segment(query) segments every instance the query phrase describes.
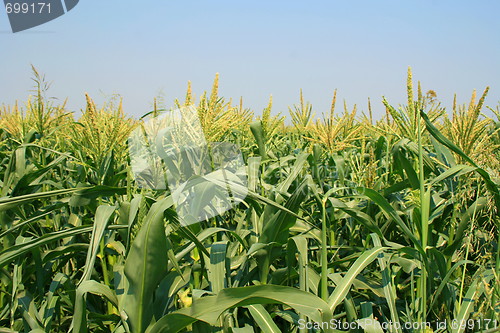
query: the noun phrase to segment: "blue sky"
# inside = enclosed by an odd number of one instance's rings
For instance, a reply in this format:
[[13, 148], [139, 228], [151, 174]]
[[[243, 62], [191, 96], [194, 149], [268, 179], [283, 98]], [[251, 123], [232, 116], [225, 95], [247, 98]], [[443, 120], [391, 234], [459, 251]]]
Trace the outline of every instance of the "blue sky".
[[5, 11], [0, 11], [0, 103], [12, 104], [16, 99], [25, 100], [32, 86], [30, 64], [34, 65], [53, 83], [49, 95], [69, 99], [68, 108], [74, 112], [84, 107], [84, 93], [88, 92], [99, 104], [113, 94], [123, 95], [125, 112], [138, 117], [148, 111], [155, 96], [163, 94], [168, 106], [172, 106], [174, 97], [184, 97], [187, 81], [191, 79], [196, 96], [209, 89], [216, 72], [220, 73], [220, 91], [224, 97], [236, 99], [243, 95], [245, 105], [260, 114], [272, 93], [274, 100], [274, 112], [286, 113], [288, 106], [299, 101], [299, 89], [303, 89], [305, 98], [312, 102], [317, 115], [328, 110], [334, 89], [338, 89], [338, 99], [366, 111], [367, 97], [371, 98], [374, 112], [379, 115], [385, 111], [380, 101], [383, 95], [393, 104], [404, 103], [407, 66], [413, 67], [414, 78], [421, 81], [424, 91], [434, 89], [444, 106], [450, 107], [455, 92], [460, 103], [467, 103], [474, 88], [480, 92], [487, 86], [492, 86], [486, 103], [495, 107], [500, 99], [500, 1], [415, 0], [410, 1], [156, 1], [81, 0], [77, 7], [62, 17], [28, 31], [12, 34]]

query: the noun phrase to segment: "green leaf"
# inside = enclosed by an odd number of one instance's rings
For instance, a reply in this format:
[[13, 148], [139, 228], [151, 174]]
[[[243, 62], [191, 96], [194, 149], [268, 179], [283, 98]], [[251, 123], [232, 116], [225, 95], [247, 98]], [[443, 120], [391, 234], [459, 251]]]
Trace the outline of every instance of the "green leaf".
[[399, 149], [398, 149], [394, 155], [394, 158], [399, 161], [401, 165], [405, 172], [410, 184], [413, 189], [418, 189], [419, 187], [419, 180], [416, 172], [413, 167], [411, 163], [405, 155], [401, 148]]
[[167, 309], [171, 306], [175, 298], [176, 293], [190, 282], [190, 276], [192, 271], [191, 267], [186, 267], [183, 271], [179, 272], [177, 271], [173, 271], [169, 272], [166, 276], [161, 282], [155, 293], [155, 300], [154, 309], [156, 318], [160, 318], [167, 313]]
[[433, 179], [432, 180], [429, 185], [433, 185], [450, 177], [457, 177], [459, 176], [476, 170], [477, 168], [464, 165], [455, 165], [442, 173], [438, 176]]
[[446, 247], [443, 251], [444, 254], [451, 256], [455, 250], [461, 246], [464, 241], [463, 236], [466, 229], [474, 218], [474, 216], [478, 214], [482, 210], [487, 208], [488, 201], [486, 197], [479, 197], [474, 203], [470, 205], [464, 213], [460, 216], [460, 220], [453, 238], [453, 242]]
[[257, 157], [253, 156], [255, 157], [249, 157], [248, 160], [247, 174], [248, 176], [248, 189], [251, 191], [256, 192], [259, 184], [260, 179], [259, 178], [259, 169], [262, 157], [258, 156]]
[[17, 196], [27, 192], [25, 191], [35, 184], [39, 184], [39, 181], [35, 180], [42, 178], [46, 173], [59, 164], [67, 158], [66, 156], [60, 156], [46, 166], [30, 172], [25, 173], [17, 182], [16, 185], [12, 191], [12, 196]]
[[164, 211], [174, 205], [170, 196], [153, 204], [144, 220], [143, 224], [132, 245], [125, 262], [124, 273], [128, 284], [122, 299], [121, 309], [125, 312], [128, 318], [132, 332], [142, 333], [149, 325], [153, 316], [153, 295], [158, 285], [164, 277], [167, 271], [168, 257], [167, 253], [168, 248], [164, 224]]
[[300, 178], [299, 177], [299, 176], [303, 170], [308, 158], [309, 154], [305, 153], [301, 153], [297, 156], [296, 160], [287, 177], [283, 182], [278, 185], [277, 190], [279, 192], [288, 192], [289, 188], [293, 182]]
[[61, 208], [62, 204], [60, 205], [53, 205], [43, 210], [38, 211], [35, 216], [25, 221], [17, 223], [8, 229], [3, 232], [0, 233], [0, 239], [8, 234], [12, 234], [18, 229], [24, 226], [40, 219], [50, 214], [52, 214], [53, 211]]
[[79, 284], [86, 280], [89, 280], [91, 275], [94, 268], [95, 261], [97, 254], [99, 250], [99, 245], [108, 224], [110, 218], [115, 211], [115, 207], [107, 205], [102, 205], [97, 208], [94, 220], [92, 234], [85, 264], [84, 271], [80, 280]]
[[454, 273], [461, 265], [474, 264], [474, 262], [473, 261], [465, 260], [461, 260], [457, 262], [456, 262], [447, 272], [445, 276], [443, 277], [441, 282], [436, 290], [433, 294], [430, 299], [431, 300], [430, 304], [428, 308], [428, 312], [432, 310], [435, 303], [438, 299], [438, 298], [445, 287], [450, 281], [451, 278]]
[[[73, 228], [52, 233], [48, 233], [36, 239], [29, 241], [25, 243], [16, 245], [9, 248], [1, 252], [0, 253], [0, 267], [25, 254], [39, 247], [53, 242], [61, 239], [73, 236], [80, 234], [88, 233], [92, 231], [92, 227], [82, 226]], [[124, 226], [110, 226], [109, 229], [116, 229], [125, 228]]]
[[286, 201], [285, 208], [293, 213], [293, 215], [288, 213], [287, 211], [279, 211], [274, 213], [264, 225], [262, 233], [258, 241], [265, 244], [275, 242], [281, 244], [286, 243], [288, 238], [289, 230], [295, 223], [296, 219], [295, 215], [296, 215], [300, 208], [301, 203], [304, 201], [307, 193], [308, 184], [310, 180], [310, 176], [308, 176], [303, 181]]
[[266, 310], [263, 305], [258, 304], [247, 306], [250, 313], [259, 327], [261, 328], [262, 332], [267, 333], [279, 333], [281, 332], [277, 325], [274, 322], [269, 314]]
[[414, 245], [419, 251], [421, 253], [425, 255], [425, 253], [419, 241], [401, 218], [396, 211], [390, 204], [386, 199], [377, 192], [371, 189], [359, 187], [358, 186], [357, 191], [370, 199], [379, 206], [387, 217], [392, 219], [398, 225], [405, 235], [407, 237], [412, 241]]
[[20, 196], [12, 197], [6, 197], [0, 198], [0, 212], [12, 209], [21, 205], [28, 203], [32, 201], [41, 199], [48, 198], [60, 195], [64, 195], [76, 192], [82, 190], [77, 188], [69, 189], [56, 190], [44, 192], [29, 194]]
[[376, 259], [380, 253], [386, 249], [385, 247], [374, 247], [374, 248], [364, 252], [353, 264], [341, 281], [336, 287], [334, 291], [328, 299], [328, 305], [332, 313], [336, 310], [335, 309], [342, 301], [347, 294], [351, 286], [354, 282], [357, 276], [357, 275], [361, 273], [363, 269]]
[[[309, 293], [290, 287], [274, 285], [259, 285], [239, 288], [230, 288], [222, 290], [217, 296], [208, 296], [196, 300], [191, 308], [182, 309], [167, 315], [162, 318], [151, 327], [147, 332], [170, 333], [177, 332], [195, 321], [203, 321], [215, 326], [218, 319], [223, 312], [234, 307], [254, 305], [257, 304], [285, 304], [291, 307], [301, 314], [304, 314], [312, 320], [318, 322], [329, 322], [333, 317], [328, 305], [320, 298]], [[325, 332], [331, 332], [331, 330], [326, 329]]]
[[212, 244], [210, 252], [210, 258], [208, 266], [208, 277], [211, 287], [212, 293], [217, 293], [221, 291], [225, 287], [226, 275], [226, 261], [227, 241], [215, 242], [217, 243]]
[[73, 328], [73, 332], [83, 333], [87, 331], [86, 306], [86, 302], [85, 297], [87, 293], [90, 293], [103, 296], [109, 300], [117, 309], [118, 307], [118, 302], [117, 298], [115, 294], [109, 287], [105, 285], [92, 280], [87, 280], [80, 284], [76, 291], [75, 301], [75, 305], [71, 327]]
[[149, 327], [146, 331], [146, 333], [173, 333], [178, 332], [184, 328], [198, 321], [196, 318], [191, 316], [187, 314], [179, 313], [174, 312], [166, 315], [153, 325]]
[[438, 141], [460, 156], [472, 165], [477, 168], [476, 170], [485, 182], [486, 186], [491, 193], [494, 197], [497, 211], [500, 211], [500, 193], [498, 187], [491, 179], [489, 174], [485, 170], [481, 168], [456, 145], [448, 139], [434, 126], [425, 113], [421, 110], [420, 115], [425, 120], [426, 127], [430, 134]]
[[256, 140], [258, 147], [260, 156], [265, 160], [267, 157], [266, 149], [265, 144], [265, 137], [264, 132], [261, 121], [255, 121], [250, 124], [250, 128], [253, 135]]
[[458, 324], [456, 327], [452, 327], [452, 333], [463, 333], [467, 325], [460, 325], [460, 323], [466, 323], [470, 315], [474, 309], [474, 305], [476, 300], [485, 292], [485, 287], [488, 283], [494, 276], [493, 272], [490, 269], [484, 276], [480, 274], [476, 274], [476, 275], [460, 305], [460, 309], [458, 315], [454, 318]]
[[[396, 306], [396, 301], [397, 297], [395, 287], [392, 282], [390, 270], [390, 266], [388, 263], [386, 258], [384, 258], [384, 254], [382, 251], [378, 256], [377, 260], [379, 264], [382, 275], [382, 281], [384, 292], [385, 297], [388, 304], [392, 323], [399, 323], [399, 319]], [[378, 235], [374, 234], [370, 234], [375, 247], [381, 247], [382, 245]], [[400, 325], [391, 325], [389, 329], [390, 332], [402, 332]]]
[[352, 208], [340, 200], [335, 198], [330, 197], [329, 200], [332, 206], [346, 213], [354, 219], [359, 222], [364, 226], [370, 231], [377, 234], [380, 238], [384, 239], [382, 232], [370, 216], [359, 209]]
[[116, 194], [126, 194], [126, 187], [113, 187], [101, 185], [91, 187], [81, 188], [75, 193], [73, 195], [70, 199], [70, 205], [74, 207], [78, 207], [87, 205], [94, 199], [98, 197], [110, 196], [114, 196]]

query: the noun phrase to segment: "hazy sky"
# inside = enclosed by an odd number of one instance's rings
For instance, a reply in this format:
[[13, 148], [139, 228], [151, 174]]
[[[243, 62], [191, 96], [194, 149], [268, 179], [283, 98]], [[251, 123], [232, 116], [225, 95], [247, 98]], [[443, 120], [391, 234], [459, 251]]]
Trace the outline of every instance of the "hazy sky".
[[81, 0], [77, 7], [62, 17], [28, 31], [12, 34], [5, 11], [0, 11], [0, 103], [12, 104], [16, 99], [25, 100], [32, 86], [30, 64], [34, 65], [53, 83], [49, 95], [63, 99], [68, 97], [70, 110], [77, 111], [84, 107], [84, 93], [88, 92], [99, 103], [116, 92], [124, 97], [125, 112], [138, 117], [149, 110], [154, 97], [162, 93], [170, 107], [174, 97], [184, 97], [187, 81], [191, 79], [195, 95], [210, 89], [215, 73], [220, 72], [220, 91], [224, 97], [236, 99], [243, 95], [245, 104], [259, 114], [272, 94], [274, 99], [274, 112], [287, 112], [287, 107], [298, 102], [301, 87], [305, 98], [313, 103], [317, 115], [328, 110], [333, 91], [338, 88], [338, 101], [345, 99], [350, 107], [356, 103], [361, 110], [367, 110], [367, 98], [371, 97], [374, 113], [381, 114], [384, 109], [380, 101], [383, 95], [394, 105], [405, 102], [405, 83], [407, 66], [412, 66], [415, 80], [421, 80], [424, 91], [433, 89], [446, 107], [451, 105], [453, 94], [457, 93], [459, 102], [467, 103], [474, 88], [481, 92], [487, 85], [492, 86], [486, 103], [495, 107], [500, 99], [500, 1], [415, 0], [384, 1], [156, 1]]

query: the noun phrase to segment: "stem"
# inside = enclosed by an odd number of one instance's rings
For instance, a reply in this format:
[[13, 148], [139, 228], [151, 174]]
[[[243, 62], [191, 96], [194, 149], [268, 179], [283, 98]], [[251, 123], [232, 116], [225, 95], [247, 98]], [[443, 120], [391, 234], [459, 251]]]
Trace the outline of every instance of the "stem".
[[[500, 275], [500, 232], [498, 232], [497, 246], [496, 261], [496, 269], [495, 267], [496, 273], [496, 278], [497, 280]], [[498, 288], [500, 288], [500, 283], [495, 283], [494, 289], [493, 292], [491, 304], [497, 304], [496, 300], [498, 292]], [[490, 319], [495, 319], [496, 314], [495, 314], [494, 310], [491, 310], [492, 314]], [[497, 226], [497, 231], [499, 227], [500, 226]]]
[[[428, 197], [425, 188], [425, 181], [423, 157], [423, 149], [421, 127], [421, 122], [419, 117], [418, 119], [417, 127], [418, 135], [418, 151], [419, 173], [421, 221], [421, 240], [424, 253], [426, 253], [428, 238], [428, 228], [429, 206]], [[419, 323], [422, 323], [426, 321], [427, 305], [427, 276], [426, 267], [424, 262], [425, 258], [424, 257], [422, 263], [421, 274], [418, 283], [417, 297], [421, 300], [420, 308], [418, 314]], [[425, 331], [425, 328], [421, 327], [420, 331]]]
[[326, 301], [328, 300], [328, 291], [327, 276], [328, 272], [327, 265], [328, 265], [327, 258], [327, 251], [328, 247], [327, 240], [327, 234], [326, 211], [326, 200], [323, 200], [322, 205], [322, 220], [321, 243], [322, 241], [321, 248], [321, 298]]
[[[463, 294], [465, 283], [465, 279], [467, 263], [468, 258], [470, 249], [470, 243], [471, 243], [470, 239], [473, 229], [475, 222], [477, 208], [477, 204], [476, 205], [475, 203], [473, 213], [471, 221], [471, 225], [469, 230], [469, 234], [467, 238], [467, 241], [465, 257], [465, 262], [463, 266], [462, 276], [461, 281], [461, 285], [460, 289], [459, 296], [458, 308], [456, 312], [459, 314], [462, 303]], [[476, 203], [477, 203], [477, 199], [481, 196], [479, 194], [480, 190], [480, 186], [478, 186], [478, 192], [476, 198]]]
[[[100, 256], [99, 256], [103, 273], [103, 277], [105, 285], [111, 288], [110, 284], [107, 266], [106, 260], [105, 249], [104, 241], [104, 237], [103, 237], [100, 242]], [[113, 305], [108, 301], [106, 301], [107, 305], [108, 314], [112, 314], [114, 309]]]
[[[298, 258], [299, 270], [299, 288], [305, 292], [309, 292], [307, 273], [307, 266], [308, 264], [307, 259], [307, 255], [306, 254], [305, 263], [303, 257], [299, 254]], [[299, 326], [299, 332], [302, 333], [307, 333], [308, 330], [304, 327]], [[307, 318], [304, 314], [300, 314], [299, 318], [305, 322], [307, 322]]]

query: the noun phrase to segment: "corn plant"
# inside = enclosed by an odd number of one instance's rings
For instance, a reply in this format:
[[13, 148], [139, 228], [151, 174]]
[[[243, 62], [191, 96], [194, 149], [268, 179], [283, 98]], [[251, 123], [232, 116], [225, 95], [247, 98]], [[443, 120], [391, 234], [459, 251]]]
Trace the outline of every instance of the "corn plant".
[[[408, 104], [396, 108], [383, 98], [387, 116], [375, 121], [372, 114], [360, 118], [356, 107], [335, 114], [336, 94], [331, 109], [321, 120], [313, 121], [314, 108], [300, 94], [300, 104], [289, 109], [293, 125], [287, 126], [283, 116], [271, 116], [272, 100], [258, 119], [240, 102], [238, 107], [219, 96], [217, 75], [211, 91], [200, 96], [197, 109], [207, 141], [228, 140], [241, 146], [248, 186], [231, 184], [232, 193], [245, 198], [231, 210], [194, 224], [182, 224], [169, 189], [142, 189], [134, 179], [126, 151], [128, 134], [141, 122], [127, 117], [120, 103], [112, 100], [99, 109], [89, 96], [81, 117], [77, 120], [61, 106], [45, 99], [43, 77], [35, 71], [35, 95], [24, 110], [17, 105], [4, 107], [0, 115], [0, 224], [0, 332], [336, 332], [349, 329], [354, 332], [493, 332], [500, 312], [499, 189], [498, 171], [499, 121], [481, 114], [486, 91], [476, 104], [474, 95], [469, 106], [454, 106], [451, 120], [431, 90], [424, 96], [419, 83], [415, 97], [410, 69], [407, 82]], [[189, 83], [184, 102], [174, 101], [177, 106], [197, 104]], [[155, 99], [152, 115], [162, 111], [163, 103]], [[212, 186], [222, 186], [214, 178]], [[498, 108], [490, 110], [498, 116]]]

